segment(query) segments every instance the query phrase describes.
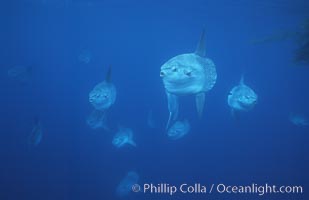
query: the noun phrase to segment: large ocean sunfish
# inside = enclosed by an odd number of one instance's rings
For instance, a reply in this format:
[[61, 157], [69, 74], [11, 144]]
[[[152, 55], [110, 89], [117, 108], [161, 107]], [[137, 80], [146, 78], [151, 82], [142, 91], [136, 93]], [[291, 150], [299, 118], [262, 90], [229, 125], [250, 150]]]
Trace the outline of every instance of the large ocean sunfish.
[[104, 81], [96, 85], [93, 89], [89, 94], [89, 101], [94, 107], [97, 110], [103, 111], [108, 109], [112, 105], [113, 105], [116, 99], [116, 93], [117, 95], [116, 89], [114, 85], [111, 81], [111, 68], [109, 68], [108, 72]]
[[210, 59], [205, 57], [205, 31], [203, 31], [197, 48], [194, 53], [190, 53], [178, 55], [172, 58], [162, 65], [161, 68], [160, 75], [163, 81], [167, 96], [168, 101], [169, 119], [167, 125], [167, 129], [172, 119], [173, 120], [177, 120], [179, 106], [178, 101], [178, 96], [195, 95], [196, 101], [196, 106], [199, 117], [201, 117], [203, 110], [205, 98], [205, 93], [213, 88], [216, 82], [217, 77], [216, 68], [214, 62]]

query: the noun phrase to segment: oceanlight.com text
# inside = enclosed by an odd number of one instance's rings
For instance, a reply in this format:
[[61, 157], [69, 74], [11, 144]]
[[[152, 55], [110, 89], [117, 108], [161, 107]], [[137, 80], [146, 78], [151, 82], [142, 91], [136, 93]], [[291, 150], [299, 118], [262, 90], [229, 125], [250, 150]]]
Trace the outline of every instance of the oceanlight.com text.
[[160, 183], [156, 184], [152, 183], [145, 183], [142, 185], [135, 184], [131, 187], [133, 192], [141, 192], [145, 194], [162, 194], [173, 195], [177, 193], [186, 194], [250, 194], [262, 196], [266, 194], [303, 194], [304, 190], [302, 186], [282, 185], [281, 186], [268, 184], [269, 183], [263, 184], [257, 184], [253, 183], [249, 185], [229, 185], [221, 183], [217, 184], [207, 184], [197, 183], [189, 184], [185, 183], [177, 185], [166, 183]]

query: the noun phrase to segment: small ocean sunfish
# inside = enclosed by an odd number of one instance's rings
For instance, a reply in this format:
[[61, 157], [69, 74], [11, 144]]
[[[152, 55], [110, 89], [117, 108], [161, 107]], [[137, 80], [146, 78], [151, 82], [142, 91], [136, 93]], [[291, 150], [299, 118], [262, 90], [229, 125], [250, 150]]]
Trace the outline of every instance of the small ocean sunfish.
[[38, 118], [35, 118], [34, 125], [34, 126], [28, 138], [28, 144], [31, 146], [36, 146], [41, 142], [42, 138], [42, 129], [41, 124]]
[[122, 197], [124, 197], [128, 195], [132, 192], [132, 187], [133, 185], [138, 183], [139, 177], [139, 175], [134, 171], [129, 171], [126, 176], [122, 179], [116, 189], [116, 192], [117, 196]]
[[232, 113], [235, 111], [248, 111], [250, 110], [256, 105], [258, 97], [257, 95], [251, 88], [244, 84], [244, 78], [242, 77], [238, 86], [233, 87], [228, 96], [228, 104], [231, 108], [232, 109]]
[[31, 77], [32, 71], [32, 67], [30, 66], [17, 66], [10, 68], [8, 71], [8, 77], [14, 81], [18, 82], [22, 84], [24, 84], [28, 83]]
[[91, 114], [88, 116], [86, 121], [89, 127], [93, 128], [91, 129], [96, 129], [103, 128], [104, 130], [108, 130], [108, 128], [106, 124], [107, 119], [106, 118], [106, 112], [104, 111], [97, 110], [93, 110]]
[[136, 147], [136, 144], [134, 140], [133, 139], [133, 132], [132, 130], [128, 128], [124, 128], [120, 127], [118, 131], [115, 135], [112, 141], [112, 144], [118, 148], [122, 147], [127, 144], [131, 145], [135, 147]]
[[175, 140], [179, 139], [185, 136], [190, 130], [190, 125], [187, 119], [183, 121], [176, 121], [169, 129], [167, 134], [170, 139]]
[[308, 126], [309, 124], [309, 120], [303, 115], [299, 114], [291, 113], [289, 118], [292, 123], [297, 126]]
[[83, 50], [79, 56], [78, 59], [79, 61], [85, 64], [89, 64], [92, 58], [92, 56], [91, 52], [87, 50]]
[[96, 85], [93, 89], [89, 94], [89, 102], [93, 105], [96, 110], [102, 110], [100, 111], [106, 110], [112, 105], [113, 105], [116, 99], [116, 89], [113, 83], [111, 83], [111, 68], [109, 68], [109, 70], [107, 74], [106, 79], [102, 82]]

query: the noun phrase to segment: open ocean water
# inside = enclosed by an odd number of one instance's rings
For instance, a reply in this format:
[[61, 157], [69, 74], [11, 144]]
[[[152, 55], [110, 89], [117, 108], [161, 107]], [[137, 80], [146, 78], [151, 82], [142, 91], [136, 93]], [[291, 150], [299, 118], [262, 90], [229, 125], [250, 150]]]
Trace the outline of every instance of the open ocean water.
[[[257, 1], [233, 0], [177, 0], [158, 1], [122, 0], [2, 0], [0, 8], [0, 165], [0, 200], [101, 200], [126, 199], [130, 200], [205, 199], [251, 199], [284, 200], [309, 199], [309, 159], [309, 92], [309, 2], [305, 0], [263, 0]], [[196, 72], [194, 60], [179, 61], [163, 69], [162, 65], [172, 57], [189, 52], [198, 59], [211, 61], [215, 64], [216, 75], [210, 72], [210, 64], [203, 63], [197, 66], [203, 71]], [[233, 95], [232, 88], [241, 84], [241, 76], [245, 83], [254, 93], [236, 96], [237, 105], [229, 105], [227, 97]], [[195, 99], [197, 94], [206, 94], [202, 116], [198, 116]], [[187, 84], [194, 87], [204, 86], [200, 91], [186, 93], [184, 82], [201, 76], [203, 80]], [[171, 96], [170, 106], [176, 106], [175, 99], [179, 102], [178, 114], [171, 108], [174, 119], [167, 125], [169, 115], [167, 94]], [[204, 33], [205, 56], [196, 51], [203, 29]], [[174, 93], [166, 88], [163, 79], [179, 89], [183, 94]], [[171, 133], [176, 121], [183, 124]], [[103, 86], [93, 93], [94, 87], [103, 82]]]

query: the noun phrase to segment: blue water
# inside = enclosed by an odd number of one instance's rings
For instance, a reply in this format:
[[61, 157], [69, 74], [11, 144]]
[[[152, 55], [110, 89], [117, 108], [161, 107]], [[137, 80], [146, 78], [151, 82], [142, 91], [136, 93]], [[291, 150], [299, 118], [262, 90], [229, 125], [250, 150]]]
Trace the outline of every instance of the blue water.
[[[0, 63], [0, 126], [0, 200], [54, 200], [119, 199], [116, 194], [116, 187], [129, 171], [136, 171], [140, 176], [139, 184], [150, 183], [168, 183], [172, 185], [201, 183], [207, 185], [223, 183], [229, 185], [271, 184], [276, 185], [301, 185], [304, 189], [304, 194], [270, 194], [262, 196], [255, 194], [176, 194], [172, 196], [165, 194], [133, 193], [121, 199], [300, 199], [308, 199], [309, 177], [308, 170], [309, 134], [308, 127], [296, 127], [289, 120], [289, 112], [299, 112], [309, 117], [308, 67], [293, 64], [293, 54], [297, 46], [296, 38], [255, 44], [251, 41], [285, 31], [294, 31], [308, 17], [308, 1], [292, 0], [231, 1], [227, 0], [213, 1], [200, 0], [188, 1], [111, 1], [87, 0], [65, 1], [13, 0], [1, 2]], [[167, 101], [162, 81], [159, 75], [161, 65], [173, 56], [194, 51], [204, 26], [206, 33], [207, 56], [213, 60], [217, 67], [218, 79], [213, 89], [207, 93], [203, 117], [199, 121], [195, 108], [193, 95], [180, 99], [180, 117], [188, 119], [191, 125], [191, 132], [180, 140], [172, 141], [167, 137], [165, 126], [168, 118]], [[112, 80], [117, 89], [116, 103], [108, 110], [108, 123], [113, 133], [90, 129], [86, 123], [86, 118], [93, 108], [88, 101], [88, 94], [97, 83], [103, 81], [109, 65], [112, 67]], [[230, 89], [238, 83], [242, 74], [245, 74], [245, 81], [260, 97], [254, 109], [234, 119], [231, 115], [226, 99]], [[118, 126], [131, 127], [138, 147], [115, 148], [111, 141]], [[19, 84], [9, 79], [6, 72], [16, 65], [33, 65], [30, 81], [26, 84]], [[28, 147], [27, 138], [32, 131], [34, 117], [40, 117], [43, 133], [42, 143], [35, 147]], [[151, 109], [157, 126], [153, 130], [147, 126], [147, 115]], [[90, 63], [80, 62], [79, 57], [83, 51], [91, 52]]]

